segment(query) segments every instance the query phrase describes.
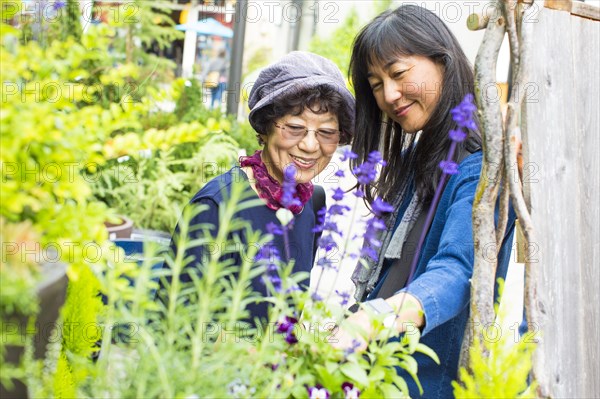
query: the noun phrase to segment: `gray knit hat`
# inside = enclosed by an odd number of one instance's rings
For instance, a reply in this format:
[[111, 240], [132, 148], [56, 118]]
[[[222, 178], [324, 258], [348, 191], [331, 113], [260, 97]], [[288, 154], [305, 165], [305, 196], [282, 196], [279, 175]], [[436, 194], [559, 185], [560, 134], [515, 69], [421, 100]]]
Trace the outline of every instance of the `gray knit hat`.
[[252, 88], [249, 97], [249, 106], [251, 110], [249, 117], [249, 122], [257, 132], [256, 115], [265, 107], [274, 103], [284, 95], [323, 85], [327, 86], [339, 93], [345, 101], [346, 110], [350, 116], [351, 131], [346, 133], [352, 136], [354, 128], [355, 108], [355, 101], [353, 96], [347, 88], [342, 74], [338, 67], [330, 60], [315, 54], [307, 52], [294, 51], [262, 70]]

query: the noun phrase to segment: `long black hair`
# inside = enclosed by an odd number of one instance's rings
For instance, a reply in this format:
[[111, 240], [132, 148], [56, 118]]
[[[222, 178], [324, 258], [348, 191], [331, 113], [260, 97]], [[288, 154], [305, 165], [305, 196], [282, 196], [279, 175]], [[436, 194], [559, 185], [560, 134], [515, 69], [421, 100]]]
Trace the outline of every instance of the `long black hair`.
[[[353, 167], [365, 161], [370, 151], [381, 150], [387, 163], [376, 183], [364, 188], [367, 202], [371, 204], [377, 195], [390, 202], [408, 186], [409, 181], [414, 178], [415, 190], [424, 205], [430, 203], [441, 175], [438, 164], [446, 158], [450, 145], [449, 130], [457, 127], [450, 114], [452, 108], [459, 104], [466, 94], [474, 92], [474, 77], [471, 65], [455, 37], [441, 20], [429, 10], [413, 5], [405, 5], [382, 13], [362, 29], [354, 41], [350, 65], [350, 73], [356, 96], [356, 124], [352, 149], [359, 157], [351, 162]], [[443, 80], [439, 100], [417, 141], [417, 133], [406, 134], [398, 123], [387, 119], [378, 107], [367, 78], [370, 65], [384, 65], [403, 56], [423, 56], [443, 67]], [[458, 144], [457, 156], [466, 150], [472, 152], [481, 147], [481, 138], [479, 133], [471, 131], [467, 140]]]

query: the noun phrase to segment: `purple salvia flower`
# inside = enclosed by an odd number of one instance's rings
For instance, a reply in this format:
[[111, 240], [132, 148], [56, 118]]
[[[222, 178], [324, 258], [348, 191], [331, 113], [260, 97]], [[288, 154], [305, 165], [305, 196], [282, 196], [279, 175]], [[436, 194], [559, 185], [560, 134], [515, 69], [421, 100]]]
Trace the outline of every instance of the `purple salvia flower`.
[[[361, 342], [359, 340], [355, 339], [353, 339], [352, 342], [352, 346], [349, 348], [345, 349], [344, 353], [345, 357], [347, 357], [354, 353], [355, 353], [356, 349], [360, 347], [361, 346]], [[343, 384], [342, 387], [343, 389]]]
[[342, 169], [338, 169], [335, 173], [334, 175], [337, 177], [341, 177], [341, 178], [345, 177], [345, 173]]
[[280, 260], [279, 252], [275, 246], [271, 243], [264, 245], [260, 248], [255, 257], [256, 262], [264, 260], [271, 262], [275, 262]]
[[445, 174], [453, 175], [458, 173], [458, 164], [452, 161], [446, 160], [442, 161], [441, 161], [439, 165]]
[[451, 130], [450, 129], [449, 135], [451, 140], [455, 142], [460, 142], [464, 141], [468, 134], [461, 129], [455, 129]]
[[64, 1], [55, 1], [52, 6], [53, 10], [56, 11], [66, 6], [66, 2]]
[[323, 300], [323, 296], [322, 298], [318, 293], [314, 292], [311, 295], [311, 299], [315, 302], [319, 302]]
[[350, 159], [357, 159], [358, 157], [359, 156], [355, 153], [350, 150], [352, 149], [347, 148], [345, 149], [344, 149], [341, 160], [342, 161], [344, 162]]
[[346, 212], [350, 210], [350, 207], [345, 205], [335, 204], [329, 208], [329, 214], [332, 215], [342, 215]]
[[318, 241], [318, 247], [322, 249], [325, 249], [326, 252], [330, 251], [334, 248], [337, 248], [337, 244], [331, 236], [331, 235], [327, 234], [320, 237]]
[[344, 198], [345, 192], [339, 187], [334, 190], [334, 193], [332, 197], [335, 201], [340, 201]]
[[318, 233], [323, 231], [325, 227], [324, 226], [326, 218], [327, 211], [326, 207], [322, 207], [317, 213], [316, 218], [317, 216], [317, 222], [316, 220], [315, 226], [312, 230], [313, 233]]
[[284, 207], [288, 209], [293, 206], [302, 206], [301, 201], [295, 197], [296, 191], [296, 183], [295, 179], [296, 173], [296, 168], [292, 165], [288, 165], [284, 170], [284, 177], [282, 185], [283, 192], [281, 202]]
[[353, 194], [354, 195], [359, 198], [364, 198], [364, 191], [360, 189], [356, 189]]
[[473, 119], [473, 114], [477, 109], [474, 103], [474, 99], [472, 94], [467, 94], [458, 106], [451, 110], [453, 120], [457, 123], [459, 127], [464, 127], [468, 128], [476, 131], [477, 127]]
[[322, 257], [317, 260], [316, 265], [317, 266], [332, 270], [337, 271], [338, 269], [331, 260], [325, 257]]
[[293, 331], [294, 327], [298, 320], [295, 317], [285, 316], [284, 320], [280, 321], [277, 325], [276, 332], [286, 335], [284, 340], [290, 344], [294, 344], [298, 342], [298, 341]]
[[394, 211], [394, 207], [391, 205], [387, 203], [380, 198], [376, 198], [374, 202], [372, 204], [372, 208], [373, 212], [376, 216], [380, 217], [385, 213], [389, 213]]
[[324, 223], [324, 230], [341, 235], [342, 233], [338, 226], [336, 222], [330, 221], [328, 221]]
[[270, 283], [272, 284], [273, 288], [276, 292], [281, 292], [282, 287], [282, 283], [281, 279], [278, 275], [274, 274], [276, 275], [271, 274], [269, 277]]
[[371, 258], [374, 262], [378, 261], [378, 252], [372, 248], [368, 246], [364, 246], [361, 250], [360, 252], [360, 256], [364, 258], [365, 257]]
[[278, 225], [273, 222], [269, 222], [266, 226], [267, 232], [273, 235], [282, 235], [283, 233], [283, 228], [279, 225]]
[[335, 290], [335, 291], [338, 295], [340, 298], [340, 306], [345, 306], [348, 304], [350, 297], [350, 293], [347, 291], [343, 291]]
[[385, 162], [384, 160], [383, 162], [382, 154], [378, 151], [373, 151], [368, 155], [367, 160], [367, 162], [372, 164], [375, 165], [379, 163]]

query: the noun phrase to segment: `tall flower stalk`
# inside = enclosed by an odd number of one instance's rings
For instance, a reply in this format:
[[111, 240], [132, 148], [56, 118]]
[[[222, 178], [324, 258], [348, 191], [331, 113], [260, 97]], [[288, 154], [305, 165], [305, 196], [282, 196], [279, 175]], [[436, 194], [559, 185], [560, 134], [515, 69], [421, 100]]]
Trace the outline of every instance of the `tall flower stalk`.
[[[459, 173], [458, 164], [453, 160], [457, 145], [466, 139], [468, 135], [466, 129], [477, 130], [477, 125], [474, 119], [474, 114], [477, 109], [474, 103], [474, 99], [473, 95], [469, 93], [464, 98], [459, 105], [451, 110], [452, 117], [458, 128], [449, 131], [449, 136], [451, 140], [451, 144], [446, 159], [440, 162], [438, 166], [442, 169], [442, 174], [436, 188], [434, 196], [430, 205], [424, 225], [420, 235], [418, 243], [410, 265], [410, 270], [406, 285], [406, 289], [408, 290], [412, 282], [423, 244], [432, 221], [440, 199], [449, 176], [454, 175]], [[397, 311], [396, 318], [403, 307], [405, 298], [404, 296]]]
[[[318, 248], [323, 255], [318, 259], [316, 264], [322, 268], [313, 295], [313, 299], [321, 299], [318, 295], [319, 289], [325, 270], [332, 269], [336, 271], [332, 287], [325, 299], [329, 301], [340, 273], [340, 268], [332, 261], [333, 249], [339, 249], [334, 237], [343, 238], [343, 245], [339, 262], [343, 262], [347, 258], [357, 259], [361, 257], [367, 257], [377, 260], [377, 248], [382, 245], [378, 238], [378, 233], [386, 228], [385, 224], [382, 219], [383, 213], [393, 211], [392, 207], [378, 197], [373, 204], [373, 216], [367, 220], [363, 237], [365, 244], [358, 254], [349, 252], [350, 241], [361, 237], [351, 232], [355, 227], [356, 212], [359, 200], [364, 197], [364, 193], [359, 189], [354, 192], [355, 202], [352, 208], [342, 203], [346, 192], [337, 186], [332, 197], [336, 202], [325, 212], [321, 213], [319, 222], [313, 231], [323, 233], [318, 242]], [[380, 152], [375, 151], [369, 154], [364, 163], [353, 169], [353, 173], [361, 186], [366, 185], [374, 181], [377, 176], [379, 166], [384, 167], [386, 163], [383, 159]], [[351, 209], [350, 223], [344, 236], [336, 223], [337, 218], [346, 216]], [[341, 159], [342, 163], [351, 159], [356, 159], [358, 155], [346, 148]], [[336, 173], [336, 177], [344, 177], [344, 172], [340, 170]], [[342, 302], [348, 302], [344, 298], [344, 293], [342, 293]]]

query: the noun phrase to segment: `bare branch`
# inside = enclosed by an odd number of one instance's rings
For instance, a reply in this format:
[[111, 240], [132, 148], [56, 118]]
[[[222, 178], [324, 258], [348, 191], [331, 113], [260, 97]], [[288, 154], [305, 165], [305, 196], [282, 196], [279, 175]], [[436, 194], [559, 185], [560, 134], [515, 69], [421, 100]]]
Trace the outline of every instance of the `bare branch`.
[[504, 0], [504, 13], [506, 17], [506, 22], [507, 24], [506, 28], [509, 40], [511, 56], [511, 62], [513, 69], [513, 82], [515, 77], [515, 76], [519, 69], [520, 64], [520, 60], [519, 55], [520, 54], [518, 33], [517, 30], [517, 25], [515, 20], [515, 16], [517, 8], [517, 0]]
[[[485, 257], [485, 247], [491, 243], [496, 243], [496, 233], [494, 219], [495, 204], [498, 196], [501, 176], [501, 163], [503, 151], [503, 130], [500, 104], [492, 96], [482, 92], [481, 88], [495, 87], [497, 58], [505, 33], [505, 18], [497, 11], [489, 22], [475, 62], [475, 88], [477, 101], [481, 114], [484, 153], [481, 176], [476, 191], [473, 208], [473, 233], [475, 257], [473, 275], [471, 281], [470, 319], [467, 325], [461, 351], [461, 366], [468, 367], [469, 361], [468, 348], [472, 346], [478, 325], [488, 325], [495, 320], [494, 305], [494, 283], [497, 264], [495, 257]], [[496, 10], [501, 10], [499, 1], [495, 1]]]

